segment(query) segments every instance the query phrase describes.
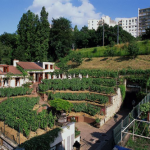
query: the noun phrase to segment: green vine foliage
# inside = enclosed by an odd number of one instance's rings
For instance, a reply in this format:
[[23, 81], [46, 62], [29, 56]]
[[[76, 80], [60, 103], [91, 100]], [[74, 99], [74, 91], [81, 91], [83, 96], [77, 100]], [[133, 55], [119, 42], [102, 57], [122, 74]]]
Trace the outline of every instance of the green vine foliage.
[[[116, 80], [114, 79], [101, 79], [85, 78], [81, 79], [77, 78], [74, 78], [69, 80], [67, 79], [62, 79], [64, 80], [59, 79], [51, 80], [52, 79], [48, 80], [48, 79], [43, 80], [43, 84], [40, 84], [39, 86], [39, 90], [42, 92], [44, 92], [48, 90], [66, 90], [68, 89], [74, 91], [86, 90], [95, 91], [101, 93], [107, 93], [105, 94], [111, 93], [115, 93], [114, 87], [112, 86], [116, 85]], [[103, 86], [103, 85], [107, 85], [108, 86]]]
[[[67, 73], [73, 75], [75, 74], [78, 78], [79, 73], [83, 75], [84, 77], [88, 74], [90, 78], [98, 78], [103, 77], [103, 78], [107, 77], [116, 78], [118, 76], [118, 72], [117, 71], [107, 70], [93, 69], [71, 69], [70, 71], [69, 69]], [[62, 73], [57, 72], [60, 74]]]
[[22, 95], [31, 94], [31, 93], [33, 89], [26, 87], [16, 87], [14, 88], [0, 88], [0, 97], [8, 97]]
[[55, 138], [59, 137], [58, 136], [58, 134], [61, 130], [60, 128], [56, 128], [50, 131], [45, 134], [35, 137], [34, 137], [29, 140], [25, 142], [18, 146], [21, 148], [24, 148], [26, 150], [46, 150], [50, 149], [50, 144], [54, 142]]
[[24, 77], [28, 75], [27, 71], [23, 69], [23, 68], [18, 65], [17, 64], [17, 68], [21, 73], [22, 71], [22, 73]]
[[13, 128], [18, 131], [20, 130], [20, 132], [24, 134], [27, 138], [29, 136], [30, 130], [34, 131], [34, 132], [39, 128], [45, 129], [47, 126], [51, 128], [54, 126], [55, 116], [52, 115], [52, 111], [48, 114], [46, 110], [43, 110], [40, 114], [39, 112], [38, 116], [36, 110], [33, 110], [34, 105], [38, 103], [39, 99], [39, 98], [35, 97], [37, 98], [22, 97], [24, 98], [16, 98], [14, 99], [10, 98], [5, 101], [1, 103], [0, 108], [1, 116], [0, 114], [0, 119], [1, 121], [5, 121], [5, 125], [6, 124], [12, 128]]
[[150, 111], [150, 103], [147, 103], [140, 105], [140, 110], [145, 114], [147, 114], [148, 111]]
[[120, 91], [121, 89], [122, 100], [124, 100], [126, 95], [126, 89], [125, 85], [119, 85]]
[[68, 112], [68, 110], [69, 112], [73, 105], [72, 104], [72, 103], [69, 102], [59, 98], [52, 100], [49, 102], [51, 104], [49, 105], [55, 108], [57, 108], [55, 109], [60, 111], [63, 110]]
[[70, 100], [79, 101], [86, 100], [99, 103], [102, 104], [104, 104], [108, 102], [109, 98], [106, 96], [105, 96], [98, 94], [94, 94], [90, 93], [92, 94], [86, 93], [59, 93], [60, 92], [53, 94], [54, 93], [49, 93], [49, 100], [52, 100], [56, 98], [60, 98], [66, 100]]
[[73, 107], [72, 110], [76, 112], [84, 112], [88, 114], [93, 116], [99, 113], [100, 113], [101, 108], [99, 106], [91, 105], [93, 104], [81, 103], [73, 103]]

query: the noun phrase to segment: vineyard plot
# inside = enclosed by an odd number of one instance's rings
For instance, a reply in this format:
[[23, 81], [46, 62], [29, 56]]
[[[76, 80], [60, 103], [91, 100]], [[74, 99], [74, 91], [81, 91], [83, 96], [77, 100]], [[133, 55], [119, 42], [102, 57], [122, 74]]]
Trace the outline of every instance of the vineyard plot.
[[42, 113], [37, 114], [36, 110], [33, 110], [34, 105], [38, 103], [39, 99], [40, 98], [32, 98], [24, 97], [22, 98], [16, 98], [14, 99], [10, 98], [5, 101], [1, 103], [0, 108], [1, 116], [0, 114], [0, 119], [1, 121], [5, 121], [5, 125], [6, 124], [12, 128], [13, 128], [16, 130], [21, 132], [27, 137], [29, 136], [30, 130], [35, 131], [39, 128], [44, 129], [47, 127], [48, 127], [52, 128], [54, 124], [54, 117], [50, 111], [49, 115], [46, 111], [47, 110], [40, 112]]

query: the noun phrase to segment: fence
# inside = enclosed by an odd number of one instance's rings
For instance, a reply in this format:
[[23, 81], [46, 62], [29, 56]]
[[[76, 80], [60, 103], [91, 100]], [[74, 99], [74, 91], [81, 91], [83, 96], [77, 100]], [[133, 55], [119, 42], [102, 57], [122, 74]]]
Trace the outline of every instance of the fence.
[[[118, 144], [121, 140], [121, 131], [130, 123], [139, 116], [140, 116], [141, 112], [140, 109], [140, 105], [142, 105], [142, 104], [150, 102], [150, 92], [149, 95], [148, 93], [146, 97], [145, 95], [145, 98], [137, 105], [133, 108], [131, 112], [127, 115], [125, 119], [120, 122], [113, 130], [113, 135], [115, 144]], [[125, 135], [126, 134], [123, 134], [123, 138]]]

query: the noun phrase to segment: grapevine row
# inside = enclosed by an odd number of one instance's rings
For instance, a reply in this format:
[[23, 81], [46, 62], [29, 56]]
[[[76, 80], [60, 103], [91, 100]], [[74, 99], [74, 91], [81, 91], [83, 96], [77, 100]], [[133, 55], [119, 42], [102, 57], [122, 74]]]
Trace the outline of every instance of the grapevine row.
[[100, 107], [89, 104], [83, 103], [73, 103], [73, 107], [72, 110], [76, 112], [84, 112], [88, 114], [93, 116], [99, 113], [100, 113], [100, 109], [102, 109]]
[[86, 100], [95, 101], [101, 104], [104, 104], [108, 102], [109, 98], [106, 96], [101, 95], [97, 94], [94, 94], [90, 93], [92, 94], [86, 93], [54, 93], [56, 94], [50, 93], [49, 95], [49, 99], [62, 98], [60, 99], [69, 100], [77, 100], [81, 101], [82, 100]]
[[47, 126], [52, 127], [53, 127], [54, 123], [54, 117], [51, 112], [48, 114], [45, 109], [45, 111], [43, 111], [37, 115], [37, 111], [33, 110], [34, 105], [38, 103], [39, 99], [40, 98], [32, 98], [25, 97], [21, 98], [16, 98], [14, 99], [10, 98], [5, 101], [1, 103], [0, 108], [1, 116], [0, 114], [0, 119], [1, 121], [5, 121], [5, 124], [9, 125], [12, 128], [16, 129], [16, 130], [21, 132], [27, 137], [29, 136], [30, 130], [35, 131], [39, 128], [45, 129]]
[[[98, 89], [94, 87], [99, 87], [98, 90], [101, 94], [101, 92], [103, 93], [114, 93], [114, 89], [113, 87], [99, 86], [101, 85], [100, 83], [104, 84], [105, 85], [114, 86], [116, 83], [116, 81], [111, 79], [94, 79], [90, 78], [86, 79], [80, 79], [74, 78], [76, 79], [69, 79], [71, 80], [66, 79], [60, 80], [62, 79], [49, 80], [45, 79], [44, 81], [43, 79], [43, 84], [40, 84], [39, 86], [39, 90], [43, 92], [43, 91], [52, 90], [66, 90], [68, 89], [73, 91], [86, 90], [94, 91], [94, 88], [96, 92], [97, 90]], [[109, 80], [108, 81], [108, 82], [105, 81]], [[109, 91], [110, 89], [110, 92]]]
[[31, 94], [32, 91], [33, 90], [27, 87], [16, 87], [14, 88], [0, 88], [0, 97], [8, 97], [22, 95]]

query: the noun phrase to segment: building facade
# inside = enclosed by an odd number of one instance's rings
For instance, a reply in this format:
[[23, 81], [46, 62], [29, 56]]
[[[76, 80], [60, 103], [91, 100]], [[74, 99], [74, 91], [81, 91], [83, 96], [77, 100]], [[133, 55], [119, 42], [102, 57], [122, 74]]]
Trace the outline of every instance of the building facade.
[[99, 20], [91, 19], [92, 20], [88, 20], [88, 29], [92, 29], [90, 30], [94, 29], [97, 30], [98, 26], [98, 24]]
[[150, 28], [150, 7], [148, 8], [140, 9], [139, 7], [138, 12], [138, 20], [139, 24], [138, 29], [139, 33], [138, 31], [138, 35], [141, 35], [145, 33], [145, 29], [148, 28]]
[[98, 24], [100, 26], [104, 25], [102, 24], [104, 23], [110, 26], [115, 27], [113, 26], [117, 25], [117, 22], [113, 20], [110, 20], [112, 19], [108, 16], [103, 16], [105, 17], [102, 17]]
[[113, 20], [110, 20], [112, 19], [108, 16], [104, 16], [99, 20], [93, 20], [95, 19], [91, 20], [88, 20], [88, 29], [93, 29], [97, 30], [98, 27], [103, 25], [103, 21], [106, 25], [107, 23], [109, 26], [113, 26], [113, 28], [116, 24], [117, 26], [117, 22]]
[[134, 17], [130, 18], [123, 18], [118, 22], [119, 26], [121, 26], [123, 29], [124, 30], [130, 33], [132, 36], [137, 37], [138, 35], [138, 17]]

